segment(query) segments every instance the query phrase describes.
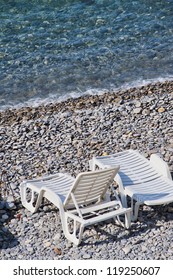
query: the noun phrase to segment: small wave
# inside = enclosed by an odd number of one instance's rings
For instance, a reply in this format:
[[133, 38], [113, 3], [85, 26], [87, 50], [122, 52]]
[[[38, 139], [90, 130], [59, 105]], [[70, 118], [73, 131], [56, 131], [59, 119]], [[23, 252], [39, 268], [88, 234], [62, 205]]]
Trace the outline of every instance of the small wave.
[[49, 96], [45, 98], [33, 98], [25, 102], [17, 104], [9, 104], [3, 105], [0, 107], [0, 111], [3, 111], [7, 109], [18, 109], [26, 107], [31, 107], [35, 108], [41, 105], [45, 106], [50, 104], [53, 103], [58, 103], [63, 102], [69, 99], [76, 99], [80, 97], [89, 95], [90, 96], [103, 95], [101, 94], [112, 92], [118, 92], [128, 90], [131, 88], [139, 88], [143, 86], [146, 86], [150, 84], [154, 84], [159, 83], [157, 82], [163, 83], [167, 81], [171, 81], [173, 80], [173, 76], [167, 76], [165, 77], [159, 77], [155, 79], [149, 79], [145, 80], [141, 79], [136, 79], [138, 80], [128, 83], [126, 83], [119, 87], [115, 87], [113, 86], [110, 88], [98, 89], [94, 89], [90, 88], [83, 92], [79, 90], [79, 91], [69, 93], [65, 95], [57, 97], [58, 96], [54, 93], [55, 94], [49, 94]]

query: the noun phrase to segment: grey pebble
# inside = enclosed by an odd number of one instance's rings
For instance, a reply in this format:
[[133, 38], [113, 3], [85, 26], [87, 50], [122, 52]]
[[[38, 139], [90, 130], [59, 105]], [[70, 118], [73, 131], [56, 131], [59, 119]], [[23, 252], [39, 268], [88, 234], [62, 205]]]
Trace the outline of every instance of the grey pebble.
[[0, 201], [0, 210], [4, 209], [5, 207], [5, 201]]
[[133, 112], [135, 114], [137, 114], [141, 113], [142, 109], [140, 106], [138, 109], [138, 107], [134, 109]]
[[92, 254], [84, 253], [82, 257], [84, 258], [82, 259], [90, 259], [92, 256]]
[[16, 209], [16, 207], [15, 203], [11, 202], [6, 202], [6, 208], [9, 210]]
[[3, 214], [2, 217], [3, 220], [6, 220], [10, 217], [6, 214]]
[[123, 250], [125, 254], [127, 254], [131, 251], [132, 247], [129, 245], [128, 245], [121, 250]]

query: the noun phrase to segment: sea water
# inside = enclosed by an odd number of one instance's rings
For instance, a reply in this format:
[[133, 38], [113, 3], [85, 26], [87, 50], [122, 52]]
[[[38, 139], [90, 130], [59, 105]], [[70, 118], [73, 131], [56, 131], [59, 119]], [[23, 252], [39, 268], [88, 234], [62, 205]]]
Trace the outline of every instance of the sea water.
[[0, 109], [10, 106], [29, 104], [33, 105], [39, 102], [49, 102], [65, 99], [70, 96], [74, 97], [88, 93], [94, 94], [147, 82], [168, 79], [172, 79], [173, 75], [173, 0], [77, 0], [0, 0]]

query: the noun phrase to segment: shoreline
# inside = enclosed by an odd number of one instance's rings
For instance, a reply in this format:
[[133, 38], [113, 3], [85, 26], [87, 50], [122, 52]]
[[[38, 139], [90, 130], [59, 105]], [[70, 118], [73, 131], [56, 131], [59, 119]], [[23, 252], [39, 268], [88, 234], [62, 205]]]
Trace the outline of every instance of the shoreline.
[[[159, 153], [168, 164], [172, 173], [173, 170], [173, 80], [163, 83], [158, 83], [115, 93], [107, 93], [97, 96], [87, 96], [68, 100], [61, 103], [51, 104], [34, 108], [30, 107], [0, 112], [0, 153], [1, 169], [6, 171], [6, 180], [7, 184], [1, 187], [1, 193], [8, 204], [1, 200], [0, 207], [0, 259], [140, 259], [173, 259], [172, 235], [173, 225], [173, 205], [153, 207], [141, 206], [139, 221], [133, 224], [130, 231], [116, 226], [112, 221], [87, 229], [84, 235], [84, 242], [77, 248], [67, 241], [64, 237], [57, 209], [50, 204], [40, 207], [39, 211], [33, 215], [21, 206], [18, 184], [23, 180], [57, 172], [66, 172], [75, 176], [80, 172], [89, 170], [88, 161], [95, 155], [100, 155], [105, 152], [109, 154], [127, 149], [137, 149], [148, 159], [152, 153]], [[55, 248], [59, 249], [61, 254], [57, 254]]]
[[[11, 122], [11, 118], [16, 114], [21, 117], [26, 115], [30, 113], [32, 118], [40, 117], [41, 115], [38, 111], [44, 111], [44, 113], [48, 113], [50, 109], [54, 109], [56, 111], [61, 111], [63, 112], [67, 110], [72, 111], [77, 110], [81, 110], [89, 107], [93, 108], [97, 107], [103, 104], [107, 104], [109, 103], [113, 104], [125, 102], [130, 100], [139, 99], [143, 96], [146, 96], [154, 94], [158, 97], [164, 93], [171, 94], [173, 91], [173, 80], [166, 80], [163, 82], [149, 83], [146, 85], [139, 86], [121, 90], [113, 91], [106, 91], [104, 93], [97, 95], [86, 95], [74, 98], [70, 97], [64, 101], [50, 102], [36, 106], [23, 106], [19, 108], [8, 108], [0, 111], [0, 125], [7, 122], [7, 117]], [[6, 120], [3, 121], [4, 116]]]

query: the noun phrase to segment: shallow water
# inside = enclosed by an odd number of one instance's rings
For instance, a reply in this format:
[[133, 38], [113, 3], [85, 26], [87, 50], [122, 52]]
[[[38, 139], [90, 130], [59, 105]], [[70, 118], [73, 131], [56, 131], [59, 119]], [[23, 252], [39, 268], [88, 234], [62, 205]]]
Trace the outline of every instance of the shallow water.
[[15, 105], [29, 101], [34, 102], [54, 99], [65, 98], [70, 95], [74, 96], [88, 92], [96, 93], [104, 89], [108, 90], [134, 84], [138, 81], [156, 80], [160, 78], [165, 79], [173, 77], [173, 0], [154, 0], [139, 0], [133, 1], [121, 0], [58, 0], [29, 0], [4, 1], [0, 1], [0, 108], [9, 105]]

